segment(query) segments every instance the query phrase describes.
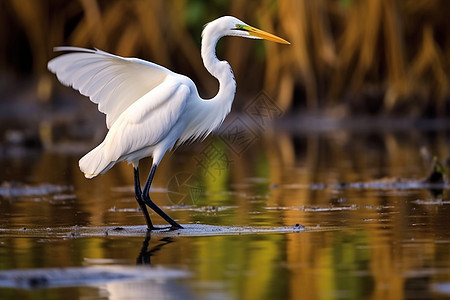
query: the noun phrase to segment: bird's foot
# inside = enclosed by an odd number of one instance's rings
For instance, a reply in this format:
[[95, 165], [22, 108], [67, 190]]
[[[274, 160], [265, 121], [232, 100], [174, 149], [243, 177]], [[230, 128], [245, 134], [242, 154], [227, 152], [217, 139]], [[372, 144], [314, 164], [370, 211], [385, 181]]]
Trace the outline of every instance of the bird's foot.
[[175, 224], [177, 225], [172, 225], [170, 228], [171, 231], [182, 229], [184, 228], [179, 224]]
[[173, 226], [160, 226], [156, 227], [156, 226], [147, 227], [147, 230], [148, 232], [153, 231], [162, 231], [166, 230], [171, 231], [180, 229], [184, 228], [180, 225], [176, 226], [172, 225]]

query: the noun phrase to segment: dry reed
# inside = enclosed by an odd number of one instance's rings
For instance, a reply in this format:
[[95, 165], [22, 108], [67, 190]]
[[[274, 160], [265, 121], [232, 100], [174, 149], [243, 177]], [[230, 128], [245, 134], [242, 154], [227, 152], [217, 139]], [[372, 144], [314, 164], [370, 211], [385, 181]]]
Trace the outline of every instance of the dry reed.
[[[284, 110], [297, 105], [313, 109], [336, 106], [345, 107], [350, 113], [355, 106], [372, 113], [400, 112], [411, 115], [438, 114], [445, 112], [449, 97], [450, 22], [445, 13], [450, 6], [449, 2], [437, 0], [386, 0], [346, 1], [320, 0], [310, 1], [286, 0], [278, 1], [266, 0], [258, 3], [235, 0], [227, 2], [217, 1], [204, 2], [191, 0], [151, 1], [134, 0], [126, 1], [109, 1], [93, 0], [63, 1], [5, 0], [0, 5], [1, 29], [0, 70], [31, 74], [41, 78], [48, 78], [46, 63], [53, 56], [52, 47], [58, 45], [72, 45], [99, 48], [126, 56], [139, 56], [192, 76], [206, 96], [212, 95], [218, 86], [202, 67], [199, 53], [200, 31], [204, 23], [223, 14], [232, 14], [260, 27], [284, 37], [292, 42], [291, 47], [281, 47], [275, 44], [265, 43], [265, 55], [258, 55], [260, 46], [238, 39], [229, 39], [225, 48], [219, 44], [218, 54], [232, 63], [243, 94], [257, 93], [257, 89], [266, 89]], [[42, 84], [49, 84], [49, 80], [40, 80]], [[50, 93], [42, 93], [41, 97], [48, 97]]]

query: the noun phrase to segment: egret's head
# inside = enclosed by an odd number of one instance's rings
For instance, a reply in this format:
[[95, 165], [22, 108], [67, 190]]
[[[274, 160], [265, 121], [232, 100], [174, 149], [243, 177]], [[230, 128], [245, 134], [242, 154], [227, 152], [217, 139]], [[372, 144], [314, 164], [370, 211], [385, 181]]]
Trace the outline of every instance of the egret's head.
[[251, 26], [234, 17], [230, 16], [224, 16], [213, 21], [207, 24], [205, 27], [203, 34], [204, 35], [208, 33], [213, 34], [217, 36], [238, 36], [247, 38], [258, 39], [263, 39], [279, 43], [290, 44], [289, 42], [281, 38]]

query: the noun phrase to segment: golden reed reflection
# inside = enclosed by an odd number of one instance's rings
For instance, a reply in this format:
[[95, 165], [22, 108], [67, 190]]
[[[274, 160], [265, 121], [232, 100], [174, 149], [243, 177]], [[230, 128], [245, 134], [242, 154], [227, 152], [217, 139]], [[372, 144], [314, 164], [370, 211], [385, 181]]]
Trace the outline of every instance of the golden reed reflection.
[[[447, 224], [450, 213], [447, 190], [437, 197], [425, 189], [357, 185], [372, 182], [384, 183], [418, 181], [428, 173], [428, 165], [419, 149], [424, 146], [439, 157], [446, 157], [448, 145], [445, 133], [431, 134], [421, 132], [377, 133], [365, 134], [352, 131], [337, 131], [297, 134], [267, 130], [259, 133], [245, 149], [233, 148], [223, 137], [213, 136], [203, 143], [185, 147], [167, 155], [156, 175], [152, 198], [181, 223], [197, 223], [219, 225], [264, 226], [292, 226], [298, 223], [312, 230], [297, 234], [258, 236], [244, 238], [213, 237], [206, 239], [179, 240], [185, 248], [166, 246], [154, 260], [159, 263], [178, 264], [183, 260], [200, 262], [197, 271], [200, 279], [215, 278], [222, 281], [230, 278], [216, 273], [216, 265], [208, 267], [208, 261], [221, 261], [225, 270], [232, 263], [238, 266], [244, 265], [255, 273], [249, 280], [241, 281], [248, 275], [238, 273], [233, 281], [242, 297], [254, 293], [253, 287], [282, 281], [291, 297], [331, 298], [341, 295], [352, 298], [380, 298], [397, 299], [406, 297], [409, 285], [419, 282], [427, 285], [449, 279], [449, 274], [442, 271], [449, 268], [450, 254], [448, 247], [450, 236]], [[7, 227], [12, 228], [39, 226], [109, 226], [144, 225], [133, 196], [133, 179], [128, 164], [119, 164], [103, 176], [93, 180], [86, 180], [78, 169], [77, 157], [45, 152], [29, 163], [10, 163], [15, 166], [16, 181], [26, 172], [31, 186], [50, 182], [69, 188], [62, 192], [33, 196], [22, 196], [0, 202], [2, 213], [9, 215]], [[177, 204], [168, 195], [175, 190], [169, 183], [176, 174], [191, 174], [195, 180], [186, 182], [201, 187]], [[83, 257], [110, 257], [109, 246], [102, 245], [101, 239], [86, 239], [78, 249]], [[33, 246], [28, 239], [10, 240], [17, 248], [26, 249]], [[259, 291], [262, 298], [271, 293], [268, 287]], [[151, 161], [145, 161], [142, 170], [148, 169]], [[186, 191], [193, 191], [191, 185]]]

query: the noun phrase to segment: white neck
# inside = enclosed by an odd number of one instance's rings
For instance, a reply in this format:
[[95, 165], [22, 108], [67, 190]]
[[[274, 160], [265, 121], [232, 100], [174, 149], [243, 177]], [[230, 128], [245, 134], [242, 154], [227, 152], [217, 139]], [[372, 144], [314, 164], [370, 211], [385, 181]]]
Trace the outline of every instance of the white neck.
[[202, 39], [201, 52], [201, 56], [205, 67], [209, 72], [213, 76], [219, 81], [219, 91], [216, 96], [209, 100], [210, 101], [219, 103], [222, 108], [226, 111], [226, 115], [230, 111], [236, 90], [236, 84], [233, 72], [228, 62], [219, 60], [216, 56], [216, 52], [215, 50], [217, 43], [221, 36], [212, 36], [206, 27]]
[[236, 84], [232, 70], [228, 62], [218, 60], [215, 53], [215, 49], [217, 42], [222, 35], [218, 34], [214, 29], [214, 24], [209, 24], [203, 32], [202, 38], [201, 55], [206, 68], [219, 82], [219, 90], [216, 96], [208, 100], [198, 99], [200, 101], [194, 101], [195, 109], [193, 109], [190, 123], [186, 125], [185, 134], [180, 140], [181, 143], [190, 139], [205, 137], [220, 126], [227, 115], [230, 112], [236, 90]]

